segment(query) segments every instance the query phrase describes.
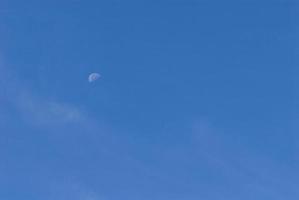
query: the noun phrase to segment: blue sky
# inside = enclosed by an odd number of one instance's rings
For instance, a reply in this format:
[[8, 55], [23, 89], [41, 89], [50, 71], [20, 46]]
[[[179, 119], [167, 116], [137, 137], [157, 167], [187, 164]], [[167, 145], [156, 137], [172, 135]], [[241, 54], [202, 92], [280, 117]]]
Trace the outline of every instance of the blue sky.
[[[1, 0], [0, 8], [0, 199], [11, 200], [27, 199], [34, 200], [257, 200], [294, 200], [299, 198], [299, 173], [298, 98], [298, 62], [296, 58], [298, 46], [298, 2], [290, 0], [247, 0], [207, 1], [203, 0], [117, 1], [76, 0], [42, 1]], [[101, 78], [92, 83], [88, 83], [88, 75], [93, 72], [101, 73]]]

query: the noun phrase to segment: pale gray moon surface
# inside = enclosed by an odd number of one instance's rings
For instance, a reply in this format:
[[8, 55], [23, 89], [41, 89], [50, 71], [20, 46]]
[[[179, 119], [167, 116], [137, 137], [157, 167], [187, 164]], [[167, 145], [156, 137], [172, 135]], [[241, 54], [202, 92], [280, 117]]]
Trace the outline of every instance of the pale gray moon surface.
[[100, 74], [96, 73], [92, 73], [88, 76], [88, 80], [90, 83], [95, 81], [99, 79], [100, 78]]

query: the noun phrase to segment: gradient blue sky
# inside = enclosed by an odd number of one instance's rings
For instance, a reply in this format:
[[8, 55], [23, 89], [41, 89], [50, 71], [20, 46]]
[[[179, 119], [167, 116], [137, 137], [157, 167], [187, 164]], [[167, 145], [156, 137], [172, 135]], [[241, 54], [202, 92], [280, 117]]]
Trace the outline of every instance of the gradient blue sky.
[[[138, 1], [54, 0], [0, 0], [0, 199], [7, 200], [230, 200], [299, 200], [299, 147], [298, 82], [298, 25], [299, 13], [297, 0], [183, 0]], [[90, 72], [98, 72], [103, 76], [92, 84], [86, 80]]]

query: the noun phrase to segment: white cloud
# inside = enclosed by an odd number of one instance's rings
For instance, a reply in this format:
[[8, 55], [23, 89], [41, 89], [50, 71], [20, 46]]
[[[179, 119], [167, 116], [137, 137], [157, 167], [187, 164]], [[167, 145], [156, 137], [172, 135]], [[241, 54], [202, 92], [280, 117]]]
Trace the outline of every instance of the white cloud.
[[33, 94], [23, 92], [18, 98], [15, 103], [21, 112], [24, 119], [36, 125], [56, 125], [74, 123], [78, 123], [82, 122], [87, 119], [82, 112], [77, 108], [68, 104], [56, 101], [44, 99], [33, 96]]
[[50, 185], [50, 192], [46, 198], [48, 200], [70, 200], [68, 199], [75, 200], [106, 200], [108, 199], [104, 198], [92, 189], [76, 181], [72, 180], [69, 177], [67, 180], [61, 181], [63, 180], [57, 181], [53, 181]]
[[68, 124], [74, 123], [78, 124], [82, 123], [87, 123], [92, 120], [88, 118], [86, 113], [77, 107], [67, 102], [63, 102], [56, 100], [52, 97], [41, 96], [37, 94], [19, 79], [17, 74], [7, 69], [9, 68], [4, 67], [4, 64], [0, 64], [0, 106], [3, 107], [9, 105], [13, 107], [17, 110], [24, 121], [32, 125], [43, 126], [48, 126]]
[[[122, 159], [128, 154], [119, 155], [118, 144], [122, 144], [123, 141], [119, 141], [106, 126], [97, 119], [92, 117], [84, 110], [77, 106], [69, 102], [57, 101], [58, 97], [48, 96], [43, 96], [31, 88], [19, 78], [19, 76], [11, 69], [0, 63], [0, 112], [0, 125], [8, 117], [4, 115], [11, 111], [15, 112], [13, 117], [9, 120], [21, 120], [31, 127], [25, 131], [38, 130], [38, 132], [57, 133], [60, 143], [54, 148], [59, 148], [66, 144], [65, 150], [65, 154], [71, 152], [70, 147], [74, 151], [84, 154], [90, 152], [97, 152], [99, 156], [103, 154], [108, 155], [117, 159]], [[99, 192], [88, 186], [83, 185], [80, 180], [78, 181], [69, 180], [65, 181], [60, 179], [52, 182], [48, 176], [42, 182], [44, 192], [40, 195], [46, 195], [41, 199], [52, 200], [107, 200], [97, 193]], [[59, 168], [57, 170], [62, 172], [65, 177], [71, 177], [72, 173]], [[41, 182], [34, 179], [37, 177], [33, 177], [32, 184], [40, 184]], [[45, 174], [50, 176], [56, 172], [48, 172], [46, 169]], [[77, 147], [84, 147], [83, 153]], [[63, 132], [69, 133], [60, 137]], [[44, 171], [42, 166], [40, 170]], [[79, 158], [81, 155], [76, 154]], [[19, 121], [15, 122], [19, 125]], [[56, 138], [55, 133], [53, 138]], [[75, 135], [79, 137], [72, 137]]]
[[[241, 134], [238, 135], [224, 131], [219, 128], [209, 120], [200, 118], [201, 119], [195, 121], [192, 125], [192, 134], [194, 138], [194, 142], [196, 145], [195, 152], [207, 161], [221, 172], [223, 176], [227, 177], [231, 180], [240, 182], [240, 186], [252, 191], [262, 193], [272, 198], [277, 197], [282, 197], [288, 193], [291, 194], [298, 194], [295, 188], [297, 181], [292, 180], [287, 170], [288, 166], [277, 162], [266, 155], [260, 154], [250, 148], [241, 138]], [[284, 188], [284, 185], [288, 185], [288, 188]], [[280, 190], [275, 189], [280, 187]]]

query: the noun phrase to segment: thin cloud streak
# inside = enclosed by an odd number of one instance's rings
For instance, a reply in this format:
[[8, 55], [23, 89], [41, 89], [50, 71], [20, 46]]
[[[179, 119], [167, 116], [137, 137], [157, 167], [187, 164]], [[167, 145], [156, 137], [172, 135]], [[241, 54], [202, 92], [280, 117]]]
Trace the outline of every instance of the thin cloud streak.
[[92, 120], [87, 117], [87, 113], [68, 103], [57, 101], [50, 97], [42, 97], [38, 96], [18, 79], [18, 75], [10, 70], [4, 67], [4, 64], [0, 64], [0, 87], [1, 91], [0, 96], [2, 101], [4, 101], [17, 109], [24, 120], [32, 125], [43, 126], [60, 125], [74, 123], [90, 123]]
[[36, 98], [31, 93], [21, 94], [16, 102], [17, 107], [18, 107], [22, 114], [24, 119], [28, 121], [27, 118], [32, 123], [36, 125], [57, 125], [73, 123], [81, 123], [88, 120], [87, 119], [80, 110], [70, 105], [63, 103], [55, 101], [51, 101], [43, 99]]
[[[299, 195], [296, 189], [299, 183], [285, 177], [290, 177], [287, 166], [282, 163], [277, 163], [264, 155], [257, 155], [242, 145], [242, 141], [238, 138], [234, 140], [228, 139], [229, 133], [221, 134], [207, 119], [201, 119], [193, 123], [192, 133], [196, 147], [195, 150], [199, 155], [204, 157], [209, 162], [218, 167], [226, 176], [238, 181], [251, 190], [260, 192], [273, 198], [282, 197], [280, 198], [290, 197], [293, 195]], [[288, 188], [284, 188], [285, 184], [289, 186]]]

